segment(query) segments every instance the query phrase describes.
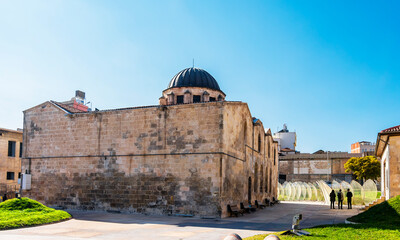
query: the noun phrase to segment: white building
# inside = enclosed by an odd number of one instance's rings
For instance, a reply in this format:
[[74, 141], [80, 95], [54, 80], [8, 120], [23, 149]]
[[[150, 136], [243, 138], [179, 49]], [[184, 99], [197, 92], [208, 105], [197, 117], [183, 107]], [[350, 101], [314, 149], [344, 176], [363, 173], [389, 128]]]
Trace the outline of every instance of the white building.
[[296, 141], [297, 140], [296, 136], [296, 132], [291, 132], [287, 129], [287, 125], [285, 123], [283, 126], [283, 129], [279, 131], [273, 135], [274, 140], [278, 142], [278, 151], [281, 153], [286, 154], [295, 153]]

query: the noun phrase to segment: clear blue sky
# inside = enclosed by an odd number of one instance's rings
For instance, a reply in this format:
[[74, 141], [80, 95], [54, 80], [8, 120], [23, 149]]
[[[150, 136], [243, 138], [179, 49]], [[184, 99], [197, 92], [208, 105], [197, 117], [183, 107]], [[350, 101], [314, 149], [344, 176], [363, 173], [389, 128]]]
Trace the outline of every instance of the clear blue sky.
[[64, 101], [73, 97], [76, 89], [85, 90], [88, 101], [92, 102], [94, 107], [105, 109], [157, 104], [162, 91], [177, 72], [191, 65], [194, 57], [196, 67], [203, 68], [214, 76], [229, 100], [240, 100], [248, 103], [253, 116], [259, 118], [274, 132], [286, 122], [290, 130], [297, 130], [298, 148], [301, 152], [311, 152], [321, 149], [333, 151], [350, 151], [350, 144], [359, 140], [376, 141], [377, 131], [400, 124], [399, 98], [400, 94], [400, 5], [398, 1], [199, 1], [192, 0], [180, 1], [5, 1], [0, 1], [0, 127], [15, 129], [22, 127], [23, 116], [22, 111], [48, 100]]

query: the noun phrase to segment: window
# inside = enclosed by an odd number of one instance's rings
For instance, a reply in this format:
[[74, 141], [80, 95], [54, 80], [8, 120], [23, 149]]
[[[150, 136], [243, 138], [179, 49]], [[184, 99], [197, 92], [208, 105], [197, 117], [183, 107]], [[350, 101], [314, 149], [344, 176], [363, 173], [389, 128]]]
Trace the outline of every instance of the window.
[[209, 101], [212, 102], [216, 101], [216, 98], [215, 97], [211, 97], [210, 96]]
[[257, 187], [258, 179], [258, 165], [259, 164], [255, 163], [255, 169], [254, 184], [254, 192], [257, 192], [258, 190], [258, 185]]
[[19, 157], [22, 158], [22, 153], [23, 145], [21, 141], [20, 146], [19, 153]]
[[193, 95], [193, 102], [196, 103], [201, 102], [201, 96], [199, 95]]
[[14, 180], [14, 172], [7, 172], [7, 180]]
[[19, 172], [18, 175], [18, 179], [21, 179], [21, 172]]
[[273, 149], [274, 155], [273, 153], [274, 161], [274, 165], [276, 165], [276, 152], [274, 147]]
[[266, 174], [265, 175], [265, 191], [267, 194], [268, 190], [268, 169], [266, 166], [265, 171]]
[[268, 158], [270, 158], [270, 142], [268, 139], [268, 147], [267, 145], [268, 151]]
[[259, 133], [258, 138], [258, 152], [261, 153], [261, 137]]
[[183, 104], [184, 102], [184, 96], [183, 95], [179, 95], [178, 97], [177, 95], [177, 104]]
[[8, 141], [8, 156], [11, 157], [15, 157], [15, 152], [16, 142], [14, 141]]
[[286, 175], [284, 174], [279, 174], [279, 181], [280, 183], [284, 183], [286, 180]]
[[260, 185], [259, 192], [262, 193], [263, 191], [263, 166], [261, 166], [260, 171]]
[[272, 189], [272, 169], [270, 169], [269, 178], [269, 191], [273, 190]]

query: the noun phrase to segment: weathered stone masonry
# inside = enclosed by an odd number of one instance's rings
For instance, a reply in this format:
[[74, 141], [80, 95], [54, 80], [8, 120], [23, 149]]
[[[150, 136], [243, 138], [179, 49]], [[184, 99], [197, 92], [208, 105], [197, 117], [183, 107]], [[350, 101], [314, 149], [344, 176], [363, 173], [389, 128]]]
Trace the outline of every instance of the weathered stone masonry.
[[50, 101], [24, 111], [24, 159], [21, 168], [32, 175], [32, 189], [23, 193], [49, 205], [60, 205], [69, 208], [107, 210], [116, 210], [157, 214], [181, 214], [215, 216], [227, 216], [227, 204], [252, 203], [276, 196], [278, 174], [277, 153], [277, 142], [273, 141], [270, 130], [266, 132], [261, 121], [252, 117], [247, 104], [240, 102], [225, 102], [225, 95], [214, 78], [204, 70], [196, 68], [187, 68], [175, 75], [159, 100], [160, 106], [152, 106], [89, 112], [84, 112], [88, 107], [78, 104], [83, 103], [84, 92], [77, 91], [78, 95], [70, 101], [62, 103]]
[[[24, 112], [24, 150], [23, 171], [32, 172], [32, 190], [24, 192], [25, 196], [29, 196], [47, 204], [81, 209], [116, 210], [162, 214], [182, 214], [226, 216], [226, 203], [246, 202], [249, 198], [260, 201], [266, 197], [276, 196], [277, 165], [272, 158], [276, 155], [276, 143], [272, 142], [272, 137], [264, 132], [261, 121], [253, 122], [246, 103], [236, 102], [215, 102], [179, 105], [121, 109], [83, 113], [71, 113], [53, 102], [46, 102]], [[248, 177], [252, 178], [252, 186], [249, 194]], [[258, 136], [262, 136], [261, 141], [262, 146], [258, 147]]]

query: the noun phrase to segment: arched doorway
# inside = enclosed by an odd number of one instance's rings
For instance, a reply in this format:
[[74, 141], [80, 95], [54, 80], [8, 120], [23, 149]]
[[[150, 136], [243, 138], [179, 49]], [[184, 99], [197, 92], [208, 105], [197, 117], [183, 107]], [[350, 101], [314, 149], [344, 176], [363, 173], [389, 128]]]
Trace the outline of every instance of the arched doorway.
[[250, 176], [248, 179], [248, 201], [250, 205], [251, 203], [251, 198], [252, 188], [251, 190], [252, 184], [252, 180]]

